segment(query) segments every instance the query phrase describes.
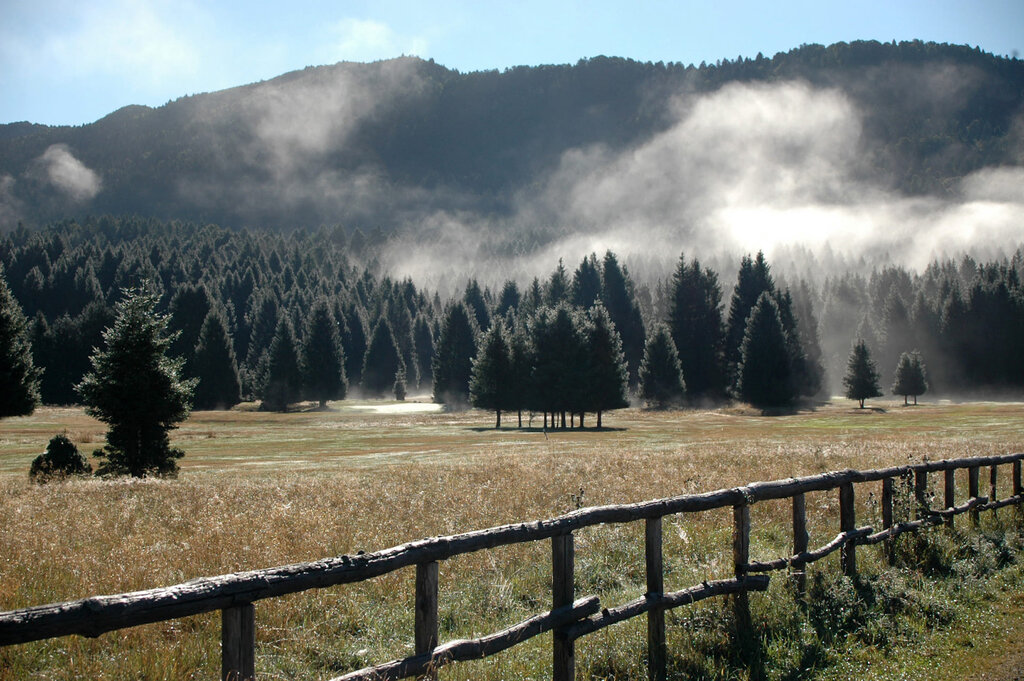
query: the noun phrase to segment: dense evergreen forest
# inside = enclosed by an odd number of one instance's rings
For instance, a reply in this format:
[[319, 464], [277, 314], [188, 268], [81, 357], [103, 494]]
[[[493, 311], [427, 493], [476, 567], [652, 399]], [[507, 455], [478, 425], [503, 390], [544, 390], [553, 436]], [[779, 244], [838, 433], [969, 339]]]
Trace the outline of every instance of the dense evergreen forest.
[[265, 408], [282, 409], [303, 400], [324, 403], [353, 394], [402, 397], [409, 391], [432, 393], [436, 400], [455, 405], [470, 403], [500, 412], [522, 410], [570, 417], [622, 407], [631, 395], [649, 405], [715, 402], [733, 395], [756, 405], [773, 406], [819, 396], [837, 385], [854, 340], [861, 338], [879, 367], [886, 392], [903, 354], [916, 350], [927, 365], [932, 394], [1019, 393], [1024, 389], [1024, 359], [1018, 343], [1024, 335], [1024, 248], [1005, 261], [979, 263], [969, 259], [933, 263], [921, 273], [894, 266], [864, 274], [836, 274], [817, 287], [803, 280], [787, 285], [760, 253], [742, 258], [736, 273], [717, 273], [682, 253], [672, 278], [652, 284], [658, 296], [645, 296], [653, 282], [636, 282], [613, 253], [587, 255], [574, 267], [558, 262], [547, 277], [490, 288], [468, 279], [461, 295], [449, 300], [376, 270], [372, 247], [343, 229], [273, 233], [148, 219], [102, 218], [58, 223], [39, 230], [17, 229], [0, 241], [2, 276], [25, 316], [44, 404], [77, 403], [75, 387], [89, 368], [88, 358], [113, 320], [113, 308], [129, 287], [142, 287], [159, 297], [158, 308], [177, 334], [169, 352], [184, 359], [184, 375], [198, 380], [194, 405], [199, 409], [228, 407], [242, 400], [261, 400]]
[[[860, 171], [878, 185], [910, 195], [955, 193], [958, 180], [983, 167], [1017, 163], [1014, 121], [1024, 107], [1024, 61], [996, 57], [968, 47], [919, 42], [883, 43], [868, 41], [804, 46], [773, 56], [737, 57], [712, 64], [642, 63], [620, 58], [596, 57], [576, 64], [461, 73], [413, 57], [374, 63], [312, 67], [267, 81], [213, 93], [187, 96], [157, 108], [129, 106], [87, 126], [50, 127], [20, 123], [0, 126], [0, 229], [11, 229], [20, 221], [30, 226], [87, 214], [135, 215], [242, 227], [285, 228], [336, 224], [386, 232], [412, 226], [437, 211], [471, 211], [478, 215], [500, 216], [513, 210], [520, 197], [534, 193], [571, 150], [630, 148], [671, 127], [673, 113], [692, 105], [696, 98], [731, 83], [781, 83], [795, 80], [842, 93], [862, 116], [865, 167]], [[517, 223], [527, 241], [549, 239], [558, 225]]]

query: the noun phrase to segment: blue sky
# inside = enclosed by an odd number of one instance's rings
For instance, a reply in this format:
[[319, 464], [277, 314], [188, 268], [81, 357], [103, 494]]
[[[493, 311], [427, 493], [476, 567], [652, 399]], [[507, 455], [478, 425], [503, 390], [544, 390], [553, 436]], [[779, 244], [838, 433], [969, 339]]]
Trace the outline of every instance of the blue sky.
[[211, 91], [269, 78], [291, 70], [345, 60], [366, 62], [410, 53], [462, 71], [562, 63], [602, 54], [641, 60], [692, 63], [784, 51], [802, 44], [873, 39], [880, 41], [918, 39], [980, 46], [984, 51], [1010, 56], [1024, 53], [1024, 0], [893, 0], [761, 2], [742, 0], [720, 3], [683, 1], [521, 0], [513, 2], [372, 0], [215, 1], [173, 0], [0, 0], [0, 123], [26, 120], [49, 124], [84, 124], [128, 104], [160, 105], [184, 95]]

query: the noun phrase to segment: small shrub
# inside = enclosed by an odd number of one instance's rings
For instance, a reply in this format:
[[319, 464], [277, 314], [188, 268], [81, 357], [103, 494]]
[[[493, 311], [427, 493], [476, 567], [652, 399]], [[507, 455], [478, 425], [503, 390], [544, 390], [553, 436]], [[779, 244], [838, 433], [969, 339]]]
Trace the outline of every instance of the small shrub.
[[399, 401], [404, 401], [406, 397], [407, 393], [406, 379], [404, 371], [400, 371], [396, 376], [396, 378], [393, 389], [395, 399]]
[[31, 479], [40, 483], [44, 483], [54, 479], [63, 479], [70, 476], [82, 476], [91, 474], [92, 468], [78, 450], [75, 444], [68, 439], [65, 434], [57, 434], [50, 440], [44, 453], [35, 458], [31, 465], [29, 474]]

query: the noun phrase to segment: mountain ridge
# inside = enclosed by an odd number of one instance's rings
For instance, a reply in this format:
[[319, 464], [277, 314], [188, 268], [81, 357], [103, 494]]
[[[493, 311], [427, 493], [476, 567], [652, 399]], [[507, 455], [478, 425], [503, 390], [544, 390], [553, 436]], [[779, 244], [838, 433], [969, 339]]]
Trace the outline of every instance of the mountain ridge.
[[862, 112], [865, 153], [877, 182], [908, 195], [942, 195], [954, 191], [961, 178], [983, 167], [1021, 164], [1024, 61], [993, 56], [977, 48], [921, 42], [885, 43], [858, 41], [831, 45], [804, 45], [784, 53], [699, 66], [655, 63], [600, 56], [565, 65], [546, 65], [464, 73], [410, 56], [364, 64], [347, 62], [292, 71], [268, 80], [179, 98], [159, 107], [127, 105], [87, 125], [50, 127], [24, 123], [0, 124], [0, 230], [22, 222], [32, 225], [88, 213], [128, 214], [274, 229], [325, 224], [400, 230], [438, 213], [471, 212], [484, 218], [513, 212], [524, 197], [542, 189], [566, 158], [595, 148], [625, 153], [666, 130], [702, 97], [732, 84], [774, 84], [800, 80], [819, 90], [838, 90]]

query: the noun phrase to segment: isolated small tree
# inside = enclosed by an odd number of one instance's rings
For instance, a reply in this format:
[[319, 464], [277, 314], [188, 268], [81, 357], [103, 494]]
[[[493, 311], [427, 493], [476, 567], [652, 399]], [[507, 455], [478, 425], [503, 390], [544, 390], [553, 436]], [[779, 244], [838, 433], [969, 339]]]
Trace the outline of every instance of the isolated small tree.
[[921, 359], [919, 352], [915, 350], [911, 353], [902, 352], [895, 372], [894, 383], [891, 389], [893, 394], [904, 396], [905, 400], [904, 404], [908, 405], [908, 396], [914, 396], [914, 405], [917, 405], [917, 397], [927, 392], [928, 386], [925, 367]]
[[783, 326], [776, 301], [770, 293], [764, 292], [759, 298], [745, 323], [744, 337], [740, 347], [740, 360], [737, 369], [737, 395], [743, 400], [757, 407], [776, 407], [791, 403], [797, 395], [793, 369], [793, 359], [787, 334]]
[[198, 380], [194, 398], [194, 408], [202, 410], [221, 409], [229, 409], [240, 401], [241, 387], [236, 359], [223, 317], [217, 310], [211, 310], [203, 324], [193, 356], [193, 370]]
[[405, 372], [400, 370], [396, 375], [393, 391], [394, 396], [397, 401], [404, 401], [407, 395], [407, 388]]
[[83, 476], [91, 474], [92, 469], [75, 445], [63, 434], [59, 434], [51, 438], [44, 453], [36, 457], [33, 461], [30, 468], [30, 477], [34, 482], [44, 483], [54, 479], [61, 479], [71, 476]]
[[668, 328], [662, 323], [654, 328], [645, 345], [644, 354], [639, 371], [640, 396], [645, 402], [660, 408], [683, 399], [685, 392], [685, 384], [676, 348]]
[[0, 417], [27, 415], [31, 414], [39, 402], [39, 384], [42, 371], [34, 366], [27, 322], [20, 307], [5, 283], [3, 268], [0, 264]]
[[105, 460], [96, 472], [101, 475], [172, 476], [177, 473], [177, 460], [184, 452], [170, 447], [168, 432], [189, 415], [195, 381], [181, 378], [182, 359], [167, 357], [171, 341], [167, 331], [167, 318], [156, 313], [157, 295], [138, 289], [125, 290], [122, 300], [117, 304], [114, 325], [103, 332], [104, 347], [95, 351], [91, 358], [92, 368], [77, 387], [88, 414], [107, 424], [106, 446], [93, 454]]
[[326, 300], [321, 300], [314, 305], [306, 323], [306, 328], [302, 343], [300, 363], [302, 373], [303, 391], [306, 397], [318, 401], [320, 409], [325, 409], [328, 400], [344, 399], [347, 391], [347, 383], [344, 366], [344, 358], [338, 324]]
[[479, 348], [472, 364], [470, 384], [470, 403], [477, 408], [496, 411], [495, 428], [501, 428], [501, 411], [515, 408], [513, 369], [510, 350], [503, 323], [498, 319], [481, 338]]
[[864, 403], [866, 399], [882, 395], [879, 384], [879, 375], [875, 363], [871, 360], [869, 351], [866, 344], [863, 340], [859, 340], [855, 343], [848, 360], [847, 374], [843, 379], [843, 383], [846, 388], [845, 397], [859, 401], [860, 408], [864, 409]]
[[295, 340], [291, 325], [286, 316], [282, 316], [279, 321], [269, 350], [268, 361], [261, 394], [261, 406], [264, 410], [283, 412], [287, 411], [288, 405], [298, 401], [301, 393], [301, 374]]

